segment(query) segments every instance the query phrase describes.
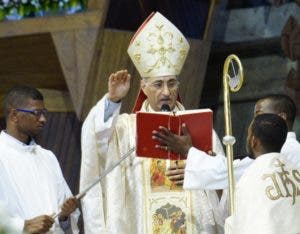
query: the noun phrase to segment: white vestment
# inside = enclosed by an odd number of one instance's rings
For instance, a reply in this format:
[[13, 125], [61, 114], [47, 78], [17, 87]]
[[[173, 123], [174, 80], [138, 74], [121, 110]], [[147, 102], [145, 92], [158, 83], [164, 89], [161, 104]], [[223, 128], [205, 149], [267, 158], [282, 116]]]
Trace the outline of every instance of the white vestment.
[[[6, 133], [3, 130], [0, 135], [0, 203], [3, 204], [9, 215], [9, 219], [13, 225], [21, 234], [24, 226], [24, 221], [42, 215], [50, 215], [59, 212], [59, 206], [63, 204], [64, 200], [72, 196], [71, 192], [63, 176], [58, 162], [55, 156], [51, 151], [44, 149], [33, 141], [28, 145], [21, 142]], [[78, 233], [77, 222], [79, 212], [77, 209], [71, 216], [71, 226], [74, 233]], [[48, 233], [64, 233], [60, 226], [57, 218], [54, 224]]]
[[[192, 192], [187, 192], [182, 190], [168, 191], [154, 191], [150, 183], [151, 179], [150, 172], [153, 160], [139, 157], [133, 153], [131, 158], [127, 159], [116, 168], [99, 184], [89, 191], [82, 200], [82, 207], [86, 234], [116, 233], [120, 234], [167, 233], [180, 233], [180, 228], [184, 228], [189, 233], [218, 233], [217, 229], [220, 229], [217, 211], [217, 200], [215, 191], [196, 190]], [[83, 125], [82, 132], [82, 158], [80, 184], [81, 191], [85, 188], [107, 168], [118, 160], [135, 145], [136, 125], [136, 114], [119, 114], [120, 105], [108, 120], [104, 122], [105, 104], [106, 97], [104, 97], [91, 110]], [[214, 151], [223, 152], [222, 146], [214, 133]]]
[[300, 233], [300, 224], [299, 220], [300, 214], [300, 170], [287, 162], [286, 157], [278, 153], [270, 153], [259, 156], [245, 172], [237, 184], [235, 192], [235, 206], [234, 215], [228, 218], [225, 225], [225, 233], [232, 234], [293, 234]]
[[17, 229], [11, 221], [7, 211], [4, 206], [0, 200], [0, 233], [11, 234], [15, 233], [17, 232], [16, 228]]
[[[228, 187], [227, 170], [227, 164], [226, 157], [222, 154], [217, 154], [216, 156], [212, 157], [200, 150], [196, 149], [192, 147], [189, 151], [186, 163], [184, 185], [184, 189], [224, 189]], [[300, 167], [300, 143], [296, 140], [296, 136], [294, 132], [288, 132], [286, 140], [281, 150], [281, 152], [284, 156], [287, 161], [288, 161], [296, 167]], [[237, 182], [243, 174], [245, 170], [253, 163], [253, 159], [247, 157], [241, 160], [234, 160], [233, 162], [235, 178], [236, 178]]]

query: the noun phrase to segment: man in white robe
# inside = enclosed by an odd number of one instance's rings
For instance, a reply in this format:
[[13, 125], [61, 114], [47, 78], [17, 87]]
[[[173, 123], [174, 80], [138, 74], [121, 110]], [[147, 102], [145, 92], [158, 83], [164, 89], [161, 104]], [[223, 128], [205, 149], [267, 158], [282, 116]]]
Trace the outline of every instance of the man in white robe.
[[235, 192], [234, 214], [226, 220], [225, 229], [225, 233], [232, 234], [250, 234], [254, 233], [259, 234], [275, 234], [300, 233], [300, 224], [299, 220], [300, 214], [300, 168], [290, 164], [286, 157], [279, 153], [287, 135], [287, 127], [283, 119], [277, 115], [273, 114], [263, 114], [256, 117], [250, 125], [248, 130], [247, 147], [256, 158], [252, 164], [248, 167], [237, 184]]
[[[218, 214], [216, 214], [212, 203], [216, 201], [216, 192], [197, 190], [190, 192], [185, 192], [165, 177], [163, 187], [154, 187], [151, 181], [153, 170], [158, 160], [136, 157], [133, 152], [131, 157], [123, 162], [120, 166], [116, 168], [98, 185], [89, 191], [82, 200], [82, 205], [85, 230], [85, 234], [115, 233], [218, 233], [221, 229], [216, 221]], [[176, 99], [178, 94], [178, 81], [176, 77], [179, 73], [184, 62], [189, 48], [188, 43], [178, 29], [159, 13], [155, 13], [149, 17], [134, 37], [129, 47], [128, 52], [142, 77], [140, 97], [146, 96], [142, 103], [139, 98], [137, 103], [142, 105], [140, 110], [150, 112], [160, 110], [163, 104], [169, 105], [170, 109], [175, 111], [185, 109]], [[108, 83], [109, 91], [91, 110], [83, 125], [82, 132], [82, 158], [80, 184], [81, 191], [85, 188], [108, 167], [118, 160], [135, 146], [136, 126], [136, 114], [123, 114], [119, 115], [122, 98], [127, 95], [130, 85], [130, 76], [125, 69], [111, 75]], [[214, 151], [223, 152], [222, 146], [214, 133]], [[167, 160], [161, 160], [162, 169], [166, 170]]]
[[[74, 233], [78, 233], [77, 222], [79, 211], [75, 211], [77, 204], [77, 199], [73, 197], [64, 179], [59, 165], [55, 156], [51, 151], [47, 150], [36, 144], [33, 139], [42, 129], [46, 122], [46, 110], [44, 106], [42, 94], [37, 90], [33, 88], [25, 86], [19, 86], [11, 90], [7, 95], [5, 100], [6, 130], [1, 132], [0, 138], [0, 201], [8, 213], [8, 218], [10, 222], [15, 228], [18, 233], [63, 233], [71, 226]], [[54, 220], [53, 215], [59, 212], [61, 213]]]
[[[187, 140], [186, 136], [176, 138], [173, 143], [169, 143], [169, 148], [176, 151], [177, 150], [187, 149], [188, 151], [184, 177], [184, 189], [226, 189], [228, 185], [227, 168], [227, 162], [224, 154], [218, 154], [213, 157], [202, 151], [193, 147]], [[296, 114], [296, 107], [293, 101], [288, 96], [279, 94], [272, 95], [269, 95], [257, 101], [254, 112], [254, 116], [265, 113], [271, 113], [279, 115], [286, 121], [289, 131], [285, 142], [281, 150], [281, 152], [288, 161], [298, 167], [300, 167], [300, 143], [297, 141], [295, 132], [292, 131], [294, 121]], [[246, 169], [253, 163], [253, 158], [246, 157], [241, 160], [234, 160], [233, 162], [235, 178], [238, 181]]]

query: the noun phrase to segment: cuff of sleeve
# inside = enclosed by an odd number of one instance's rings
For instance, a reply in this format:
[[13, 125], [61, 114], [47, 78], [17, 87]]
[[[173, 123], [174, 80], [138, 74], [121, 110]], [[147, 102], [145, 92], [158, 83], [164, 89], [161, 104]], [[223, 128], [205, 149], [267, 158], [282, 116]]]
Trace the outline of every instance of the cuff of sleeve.
[[105, 101], [106, 99], [106, 107], [108, 107], [110, 109], [117, 109], [121, 104], [121, 100], [118, 102], [117, 103], [112, 101], [109, 99], [107, 93], [105, 97], [106, 97]]
[[[117, 112], [118, 115], [119, 113], [119, 111], [121, 107], [121, 102], [116, 103], [111, 101], [107, 98], [107, 94], [106, 93], [105, 99], [104, 116], [104, 122], [107, 122], [110, 118], [112, 116]], [[101, 110], [101, 108], [98, 109]], [[103, 112], [103, 109], [102, 110]]]
[[196, 147], [191, 147], [188, 152], [186, 163], [186, 165], [185, 169], [188, 170], [193, 169], [198, 166], [201, 161], [201, 160], [205, 160], [208, 155], [204, 152], [200, 150], [195, 148]]

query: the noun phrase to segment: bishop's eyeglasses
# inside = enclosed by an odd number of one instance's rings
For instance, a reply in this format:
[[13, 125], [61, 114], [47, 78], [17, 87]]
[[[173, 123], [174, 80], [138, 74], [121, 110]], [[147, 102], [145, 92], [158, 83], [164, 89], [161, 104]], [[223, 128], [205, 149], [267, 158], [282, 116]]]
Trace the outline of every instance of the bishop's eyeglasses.
[[166, 82], [165, 82], [161, 80], [157, 81], [156, 81], [152, 83], [148, 83], [146, 84], [153, 88], [157, 90], [163, 90], [164, 86], [166, 85], [169, 90], [172, 91], [176, 90], [179, 86], [180, 82], [177, 80], [170, 80]]

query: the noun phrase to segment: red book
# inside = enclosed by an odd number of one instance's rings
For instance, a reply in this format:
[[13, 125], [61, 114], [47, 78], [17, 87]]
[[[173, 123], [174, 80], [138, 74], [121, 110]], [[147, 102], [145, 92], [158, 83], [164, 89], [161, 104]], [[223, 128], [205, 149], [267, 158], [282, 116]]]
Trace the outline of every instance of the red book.
[[152, 139], [152, 131], [155, 130], [159, 131], [159, 125], [168, 128], [172, 132], [176, 134], [181, 135], [182, 134], [181, 127], [184, 122], [192, 138], [193, 146], [201, 150], [206, 152], [212, 149], [212, 134], [213, 114], [212, 110], [208, 109], [197, 109], [195, 110], [190, 110], [174, 112], [137, 112], [136, 125], [137, 126], [136, 133], [136, 154], [141, 157], [157, 158], [166, 159], [178, 160], [184, 158], [179, 155], [171, 152], [155, 148], [155, 145], [160, 144], [160, 143]]

